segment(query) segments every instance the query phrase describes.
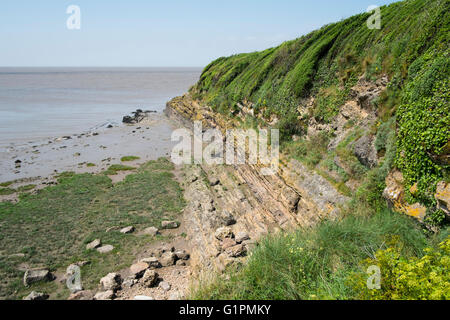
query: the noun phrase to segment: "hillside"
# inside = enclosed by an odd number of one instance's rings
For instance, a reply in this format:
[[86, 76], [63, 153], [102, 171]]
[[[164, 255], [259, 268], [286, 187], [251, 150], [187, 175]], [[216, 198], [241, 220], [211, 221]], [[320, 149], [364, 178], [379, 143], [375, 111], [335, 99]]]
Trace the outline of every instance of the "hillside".
[[[417, 182], [418, 192], [411, 197], [429, 206], [435, 204], [432, 195], [439, 179], [448, 178], [450, 125], [449, 110], [449, 20], [449, 1], [437, 0], [411, 0], [395, 3], [381, 8], [382, 30], [370, 30], [365, 24], [370, 15], [365, 13], [324, 27], [298, 39], [286, 42], [277, 47], [258, 52], [217, 59], [205, 68], [198, 83], [191, 90], [192, 96], [218, 111], [231, 117], [239, 112], [242, 106], [250, 106], [251, 113], [261, 124], [271, 124], [281, 129], [285, 141], [290, 143], [293, 135], [306, 136], [311, 132], [311, 126], [319, 127], [318, 131], [331, 137], [338, 135], [334, 122], [346, 103], [355, 95], [354, 87], [363, 80], [374, 83], [378, 80], [388, 79], [381, 93], [373, 96], [370, 90], [356, 98], [368, 100], [360, 102], [364, 110], [375, 115], [374, 120], [361, 129], [376, 139], [375, 144], [379, 156], [384, 158], [383, 175], [395, 164], [404, 174], [407, 190]], [[390, 136], [395, 129], [397, 133], [395, 137]], [[291, 151], [299, 153], [298, 146]]]
[[[237, 224], [232, 230], [246, 229], [260, 244], [243, 263], [227, 263], [219, 269], [229, 281], [215, 280], [203, 282], [193, 293], [194, 298], [239, 299], [315, 299], [320, 298], [347, 299], [361, 298], [390, 299], [437, 299], [450, 297], [449, 279], [444, 270], [449, 267], [446, 259], [435, 258], [448, 256], [448, 223], [450, 215], [449, 157], [450, 153], [449, 54], [449, 1], [429, 0], [408, 0], [381, 7], [381, 30], [370, 30], [365, 23], [371, 14], [364, 13], [324, 27], [307, 35], [264, 51], [219, 58], [204, 69], [199, 81], [186, 95], [174, 99], [168, 103], [168, 114], [201, 121], [205, 127], [274, 127], [280, 129], [282, 141], [282, 162], [279, 175], [271, 179], [258, 176], [252, 166], [236, 167], [239, 182], [236, 187], [249, 186], [262, 208], [238, 209]], [[365, 264], [381, 265], [384, 284], [381, 291], [365, 290]], [[404, 274], [408, 270], [415, 270], [400, 279], [417, 286], [409, 291], [394, 275]], [[212, 169], [202, 166], [205, 176], [210, 176]], [[258, 233], [256, 229], [265, 224], [265, 233]], [[426, 283], [435, 283], [433, 289], [422, 285]]]

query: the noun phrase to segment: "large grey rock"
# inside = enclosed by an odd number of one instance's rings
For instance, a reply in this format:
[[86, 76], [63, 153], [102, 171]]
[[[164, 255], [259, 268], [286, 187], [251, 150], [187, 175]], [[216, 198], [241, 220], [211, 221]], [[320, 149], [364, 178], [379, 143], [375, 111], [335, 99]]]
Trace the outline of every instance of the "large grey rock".
[[100, 282], [101, 286], [104, 291], [110, 291], [108, 290], [115, 291], [119, 289], [120, 289], [121, 283], [121, 277], [119, 274], [115, 273], [109, 273], [109, 274], [102, 278], [101, 278]]
[[43, 281], [49, 281], [53, 280], [53, 277], [49, 270], [45, 269], [30, 269], [26, 271], [24, 275], [23, 282], [25, 286], [28, 286], [33, 283]]
[[373, 138], [369, 135], [365, 135], [359, 139], [354, 143], [354, 154], [363, 165], [369, 168], [374, 168], [377, 164], [377, 153], [373, 142]]
[[95, 249], [101, 246], [101, 241], [100, 239], [96, 239], [94, 240], [88, 244], [86, 245], [86, 249], [88, 250]]
[[49, 297], [49, 295], [40, 292], [32, 291], [29, 295], [24, 298], [23, 300], [47, 300]]
[[234, 258], [242, 256], [246, 254], [246, 248], [243, 244], [239, 244], [232, 247], [226, 249], [226, 253], [229, 257], [233, 257]]
[[143, 286], [148, 287], [152, 287], [155, 285], [158, 278], [158, 274], [153, 270], [149, 269], [147, 269], [142, 277], [141, 282]]
[[105, 245], [103, 246], [96, 249], [96, 250], [101, 253], [106, 253], [110, 252], [115, 248], [111, 245]]
[[176, 255], [172, 252], [164, 252], [161, 257], [160, 260], [161, 265], [164, 267], [171, 266], [175, 264], [176, 259]]

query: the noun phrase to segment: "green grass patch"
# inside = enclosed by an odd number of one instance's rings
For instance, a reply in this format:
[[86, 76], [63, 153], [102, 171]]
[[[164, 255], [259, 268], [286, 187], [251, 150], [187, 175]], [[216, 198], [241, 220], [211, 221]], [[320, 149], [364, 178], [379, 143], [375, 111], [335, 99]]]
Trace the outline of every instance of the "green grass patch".
[[373, 258], [377, 250], [387, 248], [390, 240], [394, 237], [403, 244], [402, 253], [405, 257], [422, 256], [424, 247], [433, 244], [423, 233], [414, 221], [407, 217], [385, 210], [371, 217], [357, 216], [349, 216], [339, 221], [326, 221], [311, 229], [303, 229], [293, 232], [270, 236], [262, 240], [249, 257], [246, 264], [230, 268], [226, 273], [231, 279], [227, 281], [218, 278], [193, 289], [191, 297], [195, 299], [259, 299], [263, 300], [270, 299], [352, 299], [358, 297], [358, 293], [348, 282], [348, 276], [353, 272], [361, 272], [361, 261], [368, 258]]
[[121, 158], [121, 161], [124, 162], [128, 162], [138, 160], [141, 158], [137, 156], [125, 156]]
[[[9, 299], [20, 298], [34, 289], [54, 294], [53, 298], [66, 298], [70, 292], [65, 286], [56, 282], [33, 285], [29, 288], [25, 288], [22, 283], [23, 272], [18, 269], [19, 263], [25, 263], [30, 267], [44, 266], [54, 271], [64, 272], [68, 265], [75, 262], [88, 260], [92, 262], [81, 269], [83, 286], [87, 289], [95, 289], [100, 278], [110, 272], [117, 271], [130, 265], [138, 251], [154, 240], [149, 236], [139, 236], [135, 234], [124, 235], [118, 232], [107, 230], [113, 227], [118, 228], [133, 225], [138, 231], [150, 226], [159, 226], [163, 218], [176, 219], [184, 204], [182, 192], [172, 173], [173, 165], [166, 159], [160, 159], [143, 165], [121, 182], [113, 185], [106, 175], [79, 174], [60, 176], [58, 185], [46, 187], [35, 194], [23, 194], [18, 203], [0, 202], [0, 275], [2, 279], [0, 286], [0, 296]], [[99, 237], [103, 244], [110, 244], [114, 246], [112, 253], [105, 254], [85, 250], [86, 244]], [[25, 258], [10, 258], [9, 256], [18, 253], [25, 253]]]
[[25, 192], [33, 190], [36, 186], [37, 185], [31, 184], [27, 185], [25, 185], [17, 188], [17, 191], [21, 192]]
[[0, 195], [8, 195], [12, 194], [16, 192], [16, 190], [11, 188], [0, 188]]
[[107, 170], [103, 172], [106, 175], [115, 175], [119, 173], [117, 172], [124, 171], [129, 171], [137, 169], [134, 167], [117, 164], [113, 164], [115, 165], [111, 165]]

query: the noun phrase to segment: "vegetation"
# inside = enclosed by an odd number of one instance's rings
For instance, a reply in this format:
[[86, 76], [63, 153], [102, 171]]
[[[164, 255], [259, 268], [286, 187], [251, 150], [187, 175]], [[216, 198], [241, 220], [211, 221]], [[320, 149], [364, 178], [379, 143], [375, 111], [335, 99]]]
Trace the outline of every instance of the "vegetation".
[[368, 259], [363, 263], [367, 266], [376, 265], [380, 267], [382, 281], [380, 290], [369, 290], [367, 287], [367, 275], [358, 274], [353, 278], [353, 284], [361, 299], [392, 300], [407, 300], [413, 299], [418, 300], [446, 300], [450, 299], [450, 276], [448, 272], [450, 265], [450, 236], [446, 240], [439, 244], [438, 249], [428, 248], [424, 250], [425, 254], [422, 258], [413, 257], [409, 259], [402, 257], [401, 252], [401, 247], [397, 246], [382, 250], [377, 251], [374, 259]]
[[[371, 264], [379, 265], [379, 261], [373, 262], [380, 250], [387, 249], [394, 236], [399, 246], [398, 252], [399, 256], [411, 258], [422, 257], [424, 249], [428, 246], [434, 246], [440, 236], [428, 239], [417, 225], [410, 218], [384, 210], [371, 217], [350, 215], [340, 221], [327, 221], [312, 229], [302, 229], [292, 233], [285, 233], [264, 238], [252, 253], [244, 265], [231, 267], [226, 274], [231, 280], [225, 281], [219, 277], [210, 282], [204, 283], [193, 291], [192, 298], [197, 299], [360, 299], [362, 282], [366, 283], [367, 277], [366, 273], [367, 266], [360, 263], [364, 260], [371, 259]], [[448, 257], [442, 259], [439, 266], [441, 274], [448, 268]], [[354, 273], [361, 275], [357, 287], [350, 282]], [[381, 269], [390, 272], [388, 266], [381, 264]], [[390, 281], [383, 274], [382, 283]], [[449, 285], [444, 283], [440, 287]]]
[[[82, 284], [88, 290], [96, 287], [100, 278], [109, 272], [117, 271], [131, 264], [135, 253], [146, 243], [153, 241], [151, 237], [132, 234], [125, 235], [108, 229], [117, 230], [132, 224], [137, 230], [152, 226], [159, 226], [163, 217], [175, 219], [184, 205], [181, 189], [173, 178], [173, 166], [166, 158], [155, 161], [151, 161], [143, 165], [134, 173], [126, 177], [124, 181], [113, 184], [107, 176], [103, 175], [65, 173], [60, 176], [57, 185], [40, 190], [35, 194], [21, 194], [19, 203], [0, 202], [0, 273], [2, 280], [0, 284], [0, 296], [7, 298], [19, 298], [33, 290], [43, 290], [47, 292], [57, 292], [55, 298], [66, 298], [70, 292], [63, 285], [56, 282], [33, 285], [31, 288], [25, 288], [22, 283], [23, 272], [18, 267], [25, 262], [30, 267], [46, 267], [63, 274], [69, 264], [79, 261], [91, 261], [89, 265], [82, 267]], [[94, 250], [85, 251], [86, 244], [98, 238], [105, 244], [112, 244], [115, 248], [111, 253], [101, 254]], [[20, 252], [25, 256], [14, 256]]]
[[129, 171], [134, 170], [137, 168], [128, 166], [117, 164], [113, 164], [115, 165], [112, 165], [105, 171], [104, 172], [105, 175], [116, 175], [121, 171]]
[[[276, 116], [282, 139], [282, 152], [297, 159], [326, 178], [342, 193], [352, 197], [349, 207], [344, 209], [346, 216], [339, 221], [325, 221], [313, 228], [270, 236], [262, 240], [243, 265], [232, 266], [226, 273], [227, 282], [218, 277], [203, 283], [191, 293], [195, 299], [449, 299], [448, 225], [442, 226], [446, 214], [436, 208], [434, 194], [437, 182], [449, 178], [450, 130], [449, 76], [450, 52], [450, 2], [446, 0], [405, 0], [381, 8], [382, 26], [381, 30], [369, 30], [365, 24], [370, 14], [362, 14], [331, 24], [300, 38], [263, 51], [217, 59], [205, 68], [198, 83], [190, 91], [194, 97], [229, 117], [234, 117], [238, 104], [252, 104], [256, 119], [268, 123]], [[379, 117], [371, 128], [361, 128], [348, 121], [345, 128], [352, 128], [335, 149], [327, 147], [334, 129], [322, 131], [318, 134], [305, 136], [307, 125], [312, 119], [323, 125], [331, 123], [345, 102], [352, 99], [351, 89], [360, 78], [373, 82], [385, 75], [390, 79], [387, 88], [369, 106]], [[428, 226], [441, 226], [440, 233], [424, 232], [423, 227], [411, 219], [388, 211], [382, 195], [386, 176], [396, 166], [404, 175], [408, 202], [426, 204], [428, 211], [425, 221]], [[365, 135], [373, 137], [379, 165], [370, 168], [361, 164], [354, 154], [352, 144]], [[368, 263], [380, 266], [382, 274], [382, 289], [374, 291], [368, 290], [366, 284]], [[309, 112], [303, 112], [311, 97], [315, 97]], [[351, 180], [357, 185], [353, 191], [345, 184]], [[410, 195], [409, 190], [414, 185], [417, 191]]]
[[121, 161], [124, 162], [128, 162], [138, 160], [140, 159], [140, 157], [134, 156], [125, 156], [121, 158]]

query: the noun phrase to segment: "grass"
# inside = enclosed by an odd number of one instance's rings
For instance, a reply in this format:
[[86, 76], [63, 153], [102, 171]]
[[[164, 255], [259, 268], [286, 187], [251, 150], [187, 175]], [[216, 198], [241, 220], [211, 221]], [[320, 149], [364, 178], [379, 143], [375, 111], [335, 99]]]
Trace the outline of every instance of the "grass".
[[[19, 202], [15, 204], [8, 202], [0, 202], [0, 264], [0, 298], [20, 298], [33, 290], [41, 290], [54, 293], [53, 298], [65, 298], [70, 294], [63, 284], [56, 282], [35, 285], [26, 289], [22, 283], [23, 272], [18, 269], [18, 264], [25, 263], [30, 267], [46, 267], [51, 270], [63, 273], [69, 264], [79, 261], [92, 261], [89, 265], [82, 267], [82, 283], [86, 289], [94, 289], [98, 284], [99, 279], [109, 272], [117, 271], [130, 265], [138, 250], [154, 240], [149, 236], [140, 236], [133, 234], [124, 235], [114, 231], [106, 232], [108, 228], [132, 225], [138, 230], [151, 226], [159, 226], [163, 219], [176, 219], [184, 204], [181, 190], [172, 173], [173, 166], [168, 160], [162, 159], [155, 161], [151, 161], [143, 165], [123, 181], [113, 185], [110, 179], [105, 175], [63, 173], [60, 177], [57, 185], [40, 190], [35, 194], [23, 194]], [[97, 238], [101, 239], [103, 244], [110, 244], [114, 246], [114, 251], [103, 255], [95, 251], [85, 251], [86, 244]], [[26, 257], [9, 257], [17, 253], [24, 253]]]
[[6, 182], [0, 183], [0, 187], [7, 187], [14, 183], [13, 181], [10, 181]]
[[138, 160], [141, 158], [137, 156], [125, 156], [121, 158], [121, 161], [124, 162], [128, 162]]
[[17, 188], [17, 191], [21, 192], [25, 192], [33, 190], [36, 186], [37, 185], [31, 184], [27, 185], [25, 185]]
[[93, 163], [87, 163], [86, 166], [89, 167], [94, 167], [97, 166]]
[[115, 165], [112, 165], [105, 171], [104, 172], [105, 175], [116, 175], [121, 171], [131, 171], [137, 169], [134, 167], [117, 164], [113, 164]]
[[387, 247], [393, 237], [397, 237], [403, 245], [403, 255], [408, 256], [421, 256], [424, 248], [436, 242], [427, 239], [420, 228], [411, 218], [384, 210], [370, 217], [358, 216], [348, 216], [339, 221], [326, 221], [311, 229], [302, 229], [292, 232], [269, 236], [261, 241], [249, 257], [246, 264], [228, 269], [226, 274], [231, 279], [227, 282], [218, 277], [206, 282], [193, 289], [191, 299], [278, 299], [352, 299], [358, 296], [348, 284], [348, 276], [355, 271], [360, 271], [360, 263], [363, 259], [372, 258], [377, 250]]
[[8, 195], [12, 194], [16, 192], [16, 190], [11, 188], [0, 188], [0, 195]]

